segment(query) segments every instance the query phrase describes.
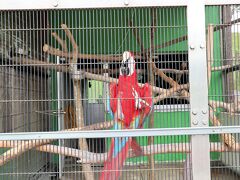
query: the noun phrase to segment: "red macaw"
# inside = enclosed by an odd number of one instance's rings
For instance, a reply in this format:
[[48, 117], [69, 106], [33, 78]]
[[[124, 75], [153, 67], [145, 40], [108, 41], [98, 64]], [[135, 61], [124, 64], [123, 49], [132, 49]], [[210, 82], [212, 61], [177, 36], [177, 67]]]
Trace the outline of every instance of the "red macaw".
[[[120, 74], [118, 83], [110, 83], [110, 104], [111, 110], [114, 115], [114, 119], [115, 123], [114, 128], [115, 130], [124, 129], [129, 129], [142, 128], [145, 119], [151, 110], [152, 104], [152, 95], [150, 87], [147, 83], [142, 87], [139, 86], [137, 80], [137, 75], [135, 67], [135, 63], [133, 55], [131, 52], [125, 51], [123, 54], [123, 58], [120, 69]], [[124, 138], [112, 138], [110, 148], [106, 162], [104, 163], [104, 167], [99, 180], [113, 180], [118, 179], [121, 174], [120, 172], [127, 157], [129, 148], [131, 147], [134, 153], [140, 155], [142, 151], [135, 138], [129, 137]]]

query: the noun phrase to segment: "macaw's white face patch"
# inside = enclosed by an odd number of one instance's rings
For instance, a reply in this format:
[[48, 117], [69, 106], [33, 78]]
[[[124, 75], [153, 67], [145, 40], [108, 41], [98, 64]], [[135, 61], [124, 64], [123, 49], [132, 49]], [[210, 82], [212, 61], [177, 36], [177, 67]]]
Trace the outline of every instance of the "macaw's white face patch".
[[125, 51], [123, 54], [123, 59], [121, 63], [120, 71], [120, 75], [125, 76], [130, 76], [134, 73], [135, 67], [135, 63], [134, 59], [132, 55], [129, 51]]

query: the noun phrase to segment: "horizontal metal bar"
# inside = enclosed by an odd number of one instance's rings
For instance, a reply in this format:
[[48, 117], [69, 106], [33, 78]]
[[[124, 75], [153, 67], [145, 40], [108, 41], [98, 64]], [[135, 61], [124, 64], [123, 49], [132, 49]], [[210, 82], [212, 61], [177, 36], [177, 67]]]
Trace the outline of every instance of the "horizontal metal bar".
[[69, 0], [43, 0], [32, 3], [32, 0], [28, 0], [22, 1], [19, 4], [19, 0], [0, 0], [0, 4], [1, 4], [0, 8], [1, 10], [32, 9], [67, 9], [78, 8], [82, 9], [87, 8], [103, 8], [124, 7], [138, 7], [169, 6], [186, 6], [187, 4], [187, 0], [152, 0], [148, 1], [142, 0], [109, 0], [104, 0], [100, 1], [96, 0], [83, 1]]
[[[37, 9], [73, 9], [80, 8], [78, 9], [91, 8], [103, 8], [124, 7], [156, 7], [177, 6], [187, 6], [190, 0], [152, 0], [148, 1], [142, 0], [110, 0], [112, 1], [106, 0], [99, 1], [97, 0], [82, 1], [70, 0], [45, 0], [35, 1], [32, 4], [32, 0], [18, 1], [20, 0], [0, 0], [0, 10], [16, 10]], [[238, 0], [205, 0], [205, 5], [219, 5], [236, 4], [240, 4]]]
[[240, 4], [239, 0], [205, 0], [205, 5], [236, 5]]
[[154, 105], [154, 112], [177, 112], [190, 111], [190, 105], [188, 104], [173, 104], [171, 105]]
[[215, 134], [232, 133], [232, 134], [236, 133], [240, 133], [240, 126], [220, 126], [216, 127], [203, 127], [181, 128], [164, 128], [142, 129], [138, 129], [116, 130], [110, 130], [78, 131], [61, 131], [39, 132], [29, 132], [7, 133], [0, 133], [0, 140], [27, 140], [48, 139], [67, 139], [90, 138], [100, 138], [123, 137], [132, 137], [155, 136], [165, 136], [188, 135], [204, 135]]
[[236, 71], [239, 71], [240, 69], [240, 65], [238, 64], [239, 65], [234, 65], [231, 67], [227, 68], [224, 70], [222, 71], [226, 71], [224, 72], [228, 73]]

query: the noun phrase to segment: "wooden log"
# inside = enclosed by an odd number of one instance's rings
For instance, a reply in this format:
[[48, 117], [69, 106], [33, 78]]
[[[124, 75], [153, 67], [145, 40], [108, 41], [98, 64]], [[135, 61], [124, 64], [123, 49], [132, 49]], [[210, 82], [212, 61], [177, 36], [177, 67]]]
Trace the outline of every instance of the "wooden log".
[[[78, 53], [77, 56], [78, 59], [92, 59], [107, 62], [118, 61], [122, 61], [122, 56], [120, 55], [113, 55], [95, 54], [86, 54]], [[58, 49], [54, 48], [47, 44], [46, 43], [43, 47], [43, 51], [52, 55], [63, 57], [70, 59], [73, 58], [73, 53], [71, 52], [65, 52]], [[143, 57], [139, 55], [138, 55], [133, 56], [137, 59], [143, 59]]]
[[[220, 135], [222, 140], [225, 144], [226, 145], [230, 148], [232, 149], [239, 148], [238, 146], [239, 146], [238, 142], [237, 144], [235, 138], [230, 134], [222, 134]], [[214, 126], [221, 126], [221, 124], [219, 120], [214, 113], [213, 109], [210, 106], [209, 111], [210, 120]]]
[[[151, 48], [158, 49], [164, 48], [178, 43], [185, 41], [189, 38], [188, 37], [187, 35], [184, 35], [175, 39], [170, 40], [159, 45], [157, 45], [153, 47], [151, 47]], [[214, 30], [215, 31], [217, 31], [223, 29], [232, 25], [240, 22], [240, 18], [237, 19], [232, 21], [231, 22], [219, 25], [215, 25]], [[150, 50], [151, 49], [149, 48], [148, 48], [143, 51], [145, 52], [149, 52]]]
[[162, 78], [165, 82], [167, 82], [172, 86], [176, 85], [175, 84], [173, 79], [165, 74], [165, 73], [158, 68], [156, 67], [155, 63], [152, 63], [152, 71]]
[[[88, 126], [72, 128], [68, 129], [61, 130], [61, 132], [73, 131], [90, 130], [94, 130], [109, 129], [113, 127], [114, 123], [114, 121], [106, 121], [104, 122], [96, 123]], [[5, 148], [12, 147], [14, 146], [22, 143], [22, 142], [21, 140], [19, 144], [19, 141], [6, 141], [0, 140], [0, 148]], [[51, 141], [53, 141], [52, 139]]]
[[178, 75], [187, 74], [190, 72], [188, 70], [184, 70], [172, 69], [160, 69], [162, 72], [167, 73], [180, 74]]
[[[14, 62], [20, 64], [20, 63], [31, 66], [34, 65], [39, 66], [43, 68], [48, 70], [50, 69], [55, 70], [61, 72], [69, 72], [69, 69], [65, 67], [67, 66], [65, 65], [58, 65], [54, 63], [50, 63], [34, 59], [29, 59], [21, 58], [21, 60], [19, 63], [19, 59], [16, 57], [12, 59]], [[102, 75], [94, 74], [89, 72], [83, 71], [83, 74], [85, 78], [99, 81], [110, 82], [108, 83], [113, 82], [117, 83], [118, 81], [118, 79], [104, 76]], [[168, 90], [154, 86], [153, 85], [152, 89], [154, 93], [160, 94], [164, 94], [168, 93]], [[176, 88], [176, 91], [183, 89], [188, 89], [189, 87], [188, 83], [184, 85], [179, 86], [181, 87]], [[144, 84], [139, 83], [139, 87], [140, 85], [142, 87]]]
[[[182, 72], [186, 71], [187, 66], [187, 62], [182, 62], [180, 68], [182, 70], [178, 70], [181, 72], [184, 71]], [[174, 73], [177, 75], [176, 80], [177, 83], [179, 83], [182, 77], [183, 73]], [[188, 70], [187, 69], [187, 71], [188, 71]]]
[[[72, 152], [79, 152], [79, 154], [81, 154], [85, 151], [68, 148], [55, 146], [51, 145], [42, 145], [53, 140], [36, 140], [32, 141], [25, 142], [21, 141], [0, 141], [0, 148], [4, 148], [17, 147], [19, 148], [11, 149], [11, 153], [6, 153], [4, 157], [3, 154], [0, 159], [2, 159], [1, 164], [2, 165], [13, 159], [17, 157], [28, 150], [29, 150], [39, 145], [36, 149], [40, 151], [48, 152], [53, 153], [60, 153], [58, 154], [69, 156], [83, 158], [78, 155], [77, 155]], [[211, 152], [217, 152], [234, 151], [239, 152], [240, 148], [239, 143], [236, 143], [235, 139], [228, 134], [226, 135], [221, 135], [223, 142], [227, 144], [231, 144], [231, 147], [229, 147], [220, 143], [211, 143]], [[84, 128], [75, 128], [64, 130], [62, 131], [91, 130], [106, 129], [112, 127], [114, 123], [113, 121], [109, 121], [109, 122], [98, 123], [88, 126], [82, 127]], [[188, 147], [188, 145], [186, 144], [180, 143], [173, 146], [177, 146], [178, 147], [173, 147], [170, 145], [164, 145], [165, 147], [158, 147], [156, 153], [173, 153], [188, 152], [185, 150], [177, 149], [182, 146], [184, 147]], [[210, 111], [210, 118], [212, 122], [215, 126], [217, 126], [221, 125], [219, 120], [217, 120], [215, 116], [212, 116], [212, 111]], [[155, 147], [154, 149], [149, 152], [155, 153]], [[89, 157], [89, 155], [93, 155], [95, 156], [96, 155], [91, 153], [86, 157]], [[170, 146], [173, 148], [165, 148]], [[95, 163], [95, 161], [91, 161], [91, 163]], [[147, 148], [151, 147], [153, 146], [149, 146]], [[159, 146], [163, 146], [163, 145], [159, 145]], [[86, 162], [88, 161], [90, 160], [86, 160]], [[145, 147], [142, 148], [145, 149]], [[146, 155], [148, 155], [147, 152]], [[99, 159], [99, 157], [96, 158]], [[154, 147], [156, 146], [155, 144]]]
[[[30, 66], [36, 67], [34, 66], [40, 67], [47, 70], [55, 70], [59, 72], [63, 72], [68, 73], [69, 71], [68, 67], [70, 63], [62, 64], [51, 63], [37, 59], [33, 59], [22, 57], [13, 57], [7, 62], [12, 62], [18, 65], [27, 66], [32, 67]], [[114, 74], [118, 73], [119, 69], [102, 69], [97, 68], [93, 69], [85, 69], [85, 71], [90, 73], [99, 74], [105, 73]], [[165, 73], [182, 74], [188, 74], [188, 70], [167, 69], [166, 69], [160, 69], [161, 71]], [[223, 67], [216, 67], [211, 71], [217, 71], [223, 69], [221, 68]], [[142, 74], [145, 72], [141, 69], [137, 69], [137, 72]], [[223, 68], [226, 68], [232, 68], [228, 66], [224, 67]]]
[[[55, 145], [46, 144], [35, 148], [37, 150], [41, 152], [45, 152], [57, 154], [71, 157], [80, 158], [79, 163], [103, 163], [107, 158], [107, 153], [95, 153], [81, 150], [72, 148], [59, 146]], [[191, 153], [191, 144], [189, 143], [173, 143], [171, 144], [156, 144], [152, 145], [142, 146], [143, 153], [144, 154], [140, 156], [147, 156], [151, 154], [155, 154], [176, 153]], [[238, 142], [234, 148], [229, 148], [222, 143], [216, 142], [211, 142], [210, 145], [210, 152], [240, 152], [240, 147]], [[137, 155], [132, 152], [132, 150], [130, 150], [128, 158], [134, 157], [138, 157]], [[14, 144], [9, 144], [8, 148], [13, 146], [12, 145]]]
[[[185, 90], [190, 88], [186, 88], [182, 89], [182, 85], [180, 85], [170, 77], [169, 77], [163, 73], [160, 69], [157, 68], [155, 64], [153, 64], [153, 71], [159, 75], [162, 79], [170, 84], [173, 88], [169, 91], [167, 92], [171, 94], [172, 93], [176, 92], [180, 90], [182, 90], [180, 94], [180, 97], [184, 97], [184, 98], [188, 97], [186, 98], [190, 97], [189, 92]], [[155, 103], [157, 101], [156, 99], [158, 99], [158, 102], [159, 101], [165, 97], [161, 95], [159, 96], [157, 97], [159, 98], [155, 98], [155, 99]]]
[[[50, 69], [55, 70], [61, 72], [69, 72], [68, 68], [69, 64], [61, 64], [51, 63], [37, 59], [33, 59], [22, 57], [13, 57], [7, 62], [12, 62], [19, 65], [28, 66], [37, 66], [48, 70]], [[226, 65], [222, 66], [214, 67], [211, 68], [211, 71], [225, 71], [229, 72], [236, 71], [240, 69], [240, 64], [236, 64], [238, 65]], [[165, 73], [183, 74], [187, 74], [190, 72], [187, 70], [167, 69], [158, 69], [161, 71]], [[107, 70], [100, 70], [101, 73], [105, 73], [103, 72]], [[96, 69], [92, 71], [94, 72], [98, 71]], [[111, 69], [110, 71], [112, 71]], [[158, 75], [157, 73], [156, 75]]]
[[5, 152], [0, 156], [0, 166], [4, 165], [5, 164], [11, 160], [17, 157], [21, 154], [35, 147], [37, 147], [41, 145], [50, 143], [50, 140], [31, 140], [27, 141], [24, 141], [24, 142], [20, 144], [16, 144], [18, 145]]
[[63, 131], [73, 131], [88, 130], [94, 130], [107, 129], [112, 128], [114, 124], [114, 121], [104, 121], [106, 122], [97, 123], [87, 126], [74, 128], [62, 130]]
[[226, 110], [227, 112], [232, 113], [236, 113], [240, 112], [240, 104], [234, 103], [228, 103], [220, 101], [209, 100], [209, 105], [214, 108], [222, 108]]
[[[67, 65], [58, 65], [54, 63], [50, 63], [41, 61], [39, 60], [28, 59], [22, 58], [24, 59], [21, 59], [22, 64], [29, 65], [35, 65], [40, 66], [48, 70], [50, 69], [55, 70], [61, 72], [69, 72], [69, 70], [68, 68], [64, 68], [62, 67]], [[118, 81], [118, 79], [104, 76], [102, 75], [95, 74], [84, 71], [83, 70], [83, 74], [85, 78], [90, 79], [96, 80], [99, 81], [110, 82], [108, 83], [113, 82], [117, 83]], [[163, 93], [167, 93], [168, 91], [168, 89], [161, 88], [159, 87], [153, 86], [152, 89], [154, 93], [162, 94]], [[176, 90], [187, 89], [189, 88], [189, 85], [187, 84], [183, 85], [181, 85], [181, 87], [176, 88]], [[20, 63], [18, 58], [16, 57], [12, 59], [15, 61], [13, 62]], [[141, 88], [144, 84], [139, 83], [139, 85]]]
[[53, 32], [52, 35], [57, 41], [61, 46], [64, 52], [68, 52], [67, 46], [65, 41], [60, 38], [56, 32]]
[[[60, 154], [65, 156], [69, 156], [79, 158], [81, 159], [77, 161], [80, 163], [102, 163], [107, 160], [107, 153], [95, 153], [83, 151], [76, 149], [51, 145], [45, 145], [40, 147], [36, 148], [36, 150], [52, 153]], [[172, 144], [156, 144], [152, 145], [142, 146], [143, 154], [144, 155], [138, 155], [138, 156], [131, 151], [133, 150], [130, 150], [128, 158], [142, 156], [147, 156], [151, 154], [157, 155], [155, 154], [176, 153], [191, 153], [191, 144], [189, 143], [174, 143]], [[235, 148], [233, 149], [227, 147], [223, 144], [221, 143], [213, 142], [211, 143], [210, 144], [210, 152], [240, 152], [240, 146], [237, 144]]]
[[[208, 40], [207, 45], [207, 56], [208, 64], [207, 62], [208, 68], [208, 87], [210, 87], [211, 79], [211, 67], [213, 60], [213, 37], [214, 27], [211, 25], [209, 25], [207, 30], [208, 34], [207, 39]], [[210, 119], [211, 123], [215, 126], [221, 126], [221, 124], [219, 120], [214, 113], [214, 111], [212, 107], [216, 107], [218, 105], [224, 105], [224, 103], [218, 102], [217, 104], [210, 100], [208, 104], [210, 105], [209, 112]], [[226, 145], [231, 148], [235, 148], [234, 147], [236, 144], [235, 138], [230, 134], [221, 134], [221, 138], [222, 140], [225, 144]], [[229, 106], [228, 109], [229, 110], [230, 110]]]
[[64, 125], [65, 129], [70, 128], [76, 128], [76, 122], [75, 113], [74, 106], [73, 106], [69, 104], [64, 108]]
[[[0, 141], [0, 148], [7, 148], [14, 147], [4, 153], [0, 156], [0, 166], [4, 165], [5, 164], [11, 160], [19, 156], [23, 153], [33, 148], [47, 144], [53, 141], [54, 140], [48, 139], [44, 140], [38, 140], [20, 141]], [[87, 130], [92, 130], [107, 129], [112, 127], [114, 123], [113, 121], [109, 121], [109, 122], [98, 123], [91, 125], [82, 127], [74, 128], [63, 130], [64, 131], [68, 131]]]
[[[81, 84], [81, 80], [79, 80], [73, 79], [73, 85], [74, 97], [75, 101], [74, 102], [75, 106], [76, 120], [76, 126], [81, 128], [85, 126], [84, 123], [83, 108], [82, 103]], [[72, 58], [70, 62], [75, 64], [71, 67], [73, 72], [77, 70], [76, 66], [78, 57], [78, 47], [72, 34], [68, 28], [65, 24], [60, 25], [65, 32], [73, 47]], [[94, 180], [94, 175], [92, 169], [91, 164], [83, 164], [82, 169], [84, 173], [84, 176], [86, 180]], [[85, 138], [82, 138], [78, 140], [79, 148], [85, 151], [88, 151], [88, 146], [87, 142]]]
[[0, 148], [11, 148], [17, 146], [18, 144], [21, 144], [21, 142], [19, 143], [19, 141], [12, 141], [6, 140], [4, 141], [0, 141]]
[[10, 60], [10, 62], [12, 62], [16, 64], [17, 65], [32, 67], [36, 67], [36, 66], [41, 68], [45, 70], [55, 70], [59, 72], [63, 72], [68, 73], [69, 71], [68, 66], [70, 65], [66, 64], [59, 64], [51, 63], [39, 60], [40, 59], [31, 59], [23, 57], [12, 57]]
[[226, 65], [222, 66], [214, 67], [210, 70], [215, 71], [221, 71], [225, 73], [231, 73], [229, 72], [239, 71], [240, 69], [240, 64], [235, 64], [237, 65]]
[[[157, 49], [160, 49], [173, 45], [187, 40], [188, 36], [187, 38], [187, 35], [183, 35], [185, 36], [182, 36], [178, 38], [165, 42], [159, 45], [153, 45], [155, 46], [151, 48]], [[150, 50], [150, 48], [145, 48], [143, 52], [149, 52]], [[138, 52], [134, 52], [139, 54], [141, 53]]]
[[[82, 100], [81, 89], [80, 80], [73, 80], [74, 92], [75, 104], [76, 122], [77, 127], [81, 127], [80, 128], [85, 126], [84, 123], [83, 108], [82, 104]], [[88, 180], [94, 180], [94, 175], [92, 169], [91, 164], [84, 164], [82, 167], [83, 173], [84, 171], [85, 179]], [[79, 142], [79, 147], [81, 150], [88, 151], [88, 146], [87, 142], [85, 138], [81, 138], [83, 139], [79, 139], [78, 144]]]
[[[169, 97], [170, 97], [176, 92], [182, 89], [189, 89], [189, 84], [183, 84], [185, 85], [180, 85], [176, 87], [171, 88], [166, 91], [164, 91], [166, 92], [159, 95], [154, 98], [154, 104], [158, 103], [158, 102], [163, 100]], [[189, 100], [189, 96], [184, 96], [183, 98], [187, 100]]]
[[[178, 91], [184, 89], [189, 89], [189, 84], [183, 84], [185, 85], [181, 85], [175, 88], [169, 89], [165, 89], [154, 86], [152, 88], [153, 92], [160, 95], [155, 98], [154, 102], [157, 103], [157, 102], [162, 100], [167, 97], [168, 97]], [[64, 65], [57, 65], [53, 63], [44, 62], [39, 60], [22, 59], [22, 63], [26, 64], [30, 65], [28, 64], [34, 65], [41, 66], [46, 69], [52, 69], [61, 72], [69, 72], [69, 69], [67, 68], [63, 68]], [[84, 71], [83, 74], [85, 78], [90, 79], [107, 82], [113, 82], [117, 83], [118, 81], [118, 79], [104, 76], [87, 72]], [[14, 62], [19, 63], [18, 58], [14, 58]], [[186, 96], [182, 96], [178, 98], [189, 98]], [[141, 88], [144, 84], [139, 83], [139, 85]]]
[[71, 57], [74, 59], [72, 59], [75, 64], [77, 61], [78, 50], [78, 46], [72, 34], [68, 28], [67, 25], [63, 24], [61, 26], [62, 30], [63, 29], [67, 36], [73, 47], [73, 54], [72, 52], [73, 56]]
[[[117, 83], [118, 81], [118, 79], [104, 76], [94, 74], [86, 72], [85, 71], [84, 75], [86, 78], [91, 79], [97, 80], [100, 81], [109, 82], [113, 82]], [[152, 88], [154, 93], [165, 93], [169, 90], [161, 88], [154, 86]], [[142, 86], [143, 88], [144, 84], [140, 83], [138, 83], [141, 88]], [[180, 90], [182, 88], [186, 88], [186, 85], [182, 86], [181, 86]]]
[[214, 30], [215, 31], [222, 30], [220, 29], [228, 28], [228, 27], [240, 22], [240, 18], [238, 18], [234, 20], [227, 23], [222, 24], [218, 25], [215, 25]]
[[208, 72], [207, 70], [208, 76], [208, 84], [210, 87], [211, 70], [213, 59], [214, 58], [213, 55], [214, 51], [213, 53], [213, 47], [214, 39], [213, 37], [214, 29], [213, 25], [209, 24], [211, 25], [208, 25], [207, 41], [207, 62]]

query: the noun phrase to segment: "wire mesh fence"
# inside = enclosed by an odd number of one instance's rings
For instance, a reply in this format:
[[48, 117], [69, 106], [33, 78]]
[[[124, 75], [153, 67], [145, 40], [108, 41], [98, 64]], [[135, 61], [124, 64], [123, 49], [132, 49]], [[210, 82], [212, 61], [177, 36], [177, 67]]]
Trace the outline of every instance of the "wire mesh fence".
[[[188, 45], [187, 20], [187, 8], [183, 6], [177, 7], [156, 7], [84, 9], [38, 10], [16, 10], [0, 11], [0, 80], [0, 126], [1, 132], [6, 133], [27, 132], [25, 133], [51, 131], [68, 132], [85, 130], [95, 133], [97, 129], [103, 133], [111, 129], [121, 131], [132, 129], [137, 129], [172, 128], [182, 128], [191, 127], [189, 80]], [[89, 138], [76, 138], [35, 140], [15, 141], [0, 141], [0, 179], [158, 179], [192, 179], [191, 142], [191, 135], [176, 135], [110, 138], [103, 137]], [[238, 82], [239, 72], [239, 6], [205, 6], [207, 63], [209, 100], [209, 120], [210, 126], [239, 126], [239, 87]], [[210, 135], [211, 179], [239, 179], [239, 134], [232, 134]], [[199, 91], [201, 91], [201, 82], [199, 82]]]
[[[233, 6], [229, 5], [220, 7], [210, 6], [206, 6], [206, 13], [209, 14], [206, 18], [207, 27], [208, 51], [207, 55], [208, 57], [208, 64], [209, 72], [208, 70], [209, 88], [209, 118], [212, 125], [217, 126], [239, 126], [239, 110], [238, 106], [239, 102], [238, 85], [239, 81], [237, 75], [239, 72], [239, 59], [238, 55], [239, 37], [235, 36], [239, 33], [239, 6]], [[219, 172], [227, 174], [233, 174], [235, 179], [239, 179], [239, 163], [238, 158], [239, 154], [238, 149], [239, 151], [239, 134], [223, 134], [220, 136], [209, 136], [214, 141], [222, 141], [234, 152], [224, 152], [212, 154], [211, 153], [212, 159], [215, 159], [215, 164], [211, 167], [212, 171], [217, 173]], [[228, 177], [218, 177], [224, 179]], [[213, 18], [214, 15], [217, 18]]]

